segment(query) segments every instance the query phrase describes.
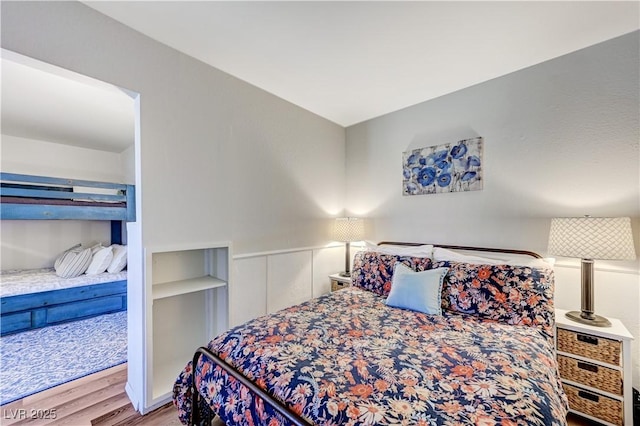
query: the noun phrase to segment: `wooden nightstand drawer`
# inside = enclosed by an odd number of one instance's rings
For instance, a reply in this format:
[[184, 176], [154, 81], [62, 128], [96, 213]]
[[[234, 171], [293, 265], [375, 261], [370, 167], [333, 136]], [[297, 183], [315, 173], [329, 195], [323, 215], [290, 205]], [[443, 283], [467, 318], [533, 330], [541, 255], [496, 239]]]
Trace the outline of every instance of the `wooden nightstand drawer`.
[[563, 383], [563, 388], [568, 397], [570, 409], [577, 411], [616, 425], [623, 425], [623, 402], [589, 391], [584, 390], [565, 383]]
[[622, 342], [594, 335], [567, 330], [562, 328], [557, 328], [557, 349], [560, 351], [577, 355], [587, 358], [615, 365], [621, 365], [621, 358]]
[[334, 291], [340, 290], [345, 288], [350, 287], [351, 283], [350, 282], [346, 282], [334, 280], [332, 278], [331, 283], [331, 289], [332, 293]]
[[623, 382], [622, 371], [586, 362], [566, 356], [558, 354], [557, 358], [560, 374], [562, 378], [617, 395], [623, 395]]
[[331, 290], [332, 292], [340, 290], [347, 288], [351, 286], [351, 277], [346, 277], [337, 273], [329, 275], [331, 286]]

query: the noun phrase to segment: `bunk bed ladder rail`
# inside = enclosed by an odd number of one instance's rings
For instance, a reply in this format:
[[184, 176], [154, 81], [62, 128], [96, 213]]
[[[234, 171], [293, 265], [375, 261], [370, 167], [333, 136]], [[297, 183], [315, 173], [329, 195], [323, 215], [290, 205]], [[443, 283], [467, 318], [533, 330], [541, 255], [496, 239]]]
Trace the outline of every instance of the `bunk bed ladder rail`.
[[199, 393], [197, 389], [195, 373], [197, 363], [200, 357], [204, 355], [230, 375], [252, 391], [256, 395], [278, 412], [294, 426], [309, 426], [309, 423], [296, 413], [245, 377], [222, 359], [205, 347], [201, 347], [194, 353], [192, 364], [192, 405], [191, 420], [190, 424], [193, 426], [200, 426], [205, 419], [200, 419], [200, 410], [198, 409], [199, 401]]

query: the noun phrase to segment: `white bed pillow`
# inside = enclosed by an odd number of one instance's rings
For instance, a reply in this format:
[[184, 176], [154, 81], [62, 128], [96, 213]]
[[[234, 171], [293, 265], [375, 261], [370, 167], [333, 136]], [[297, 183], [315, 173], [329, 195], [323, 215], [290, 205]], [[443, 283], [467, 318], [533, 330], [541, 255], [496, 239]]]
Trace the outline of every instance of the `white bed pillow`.
[[79, 276], [85, 273], [91, 262], [92, 258], [92, 253], [91, 248], [84, 249], [79, 245], [78, 245], [66, 251], [56, 259], [54, 266], [57, 275], [63, 278], [71, 278]]
[[107, 268], [107, 272], [112, 273], [117, 273], [122, 271], [126, 267], [127, 263], [127, 246], [115, 244], [111, 245], [113, 253], [113, 258], [111, 262]]
[[90, 264], [85, 273], [88, 275], [95, 275], [100, 274], [105, 272], [111, 263], [114, 256], [112, 247], [104, 247], [100, 246], [97, 248], [92, 248], [93, 256]]
[[385, 254], [418, 257], [432, 257], [434, 248], [433, 245], [406, 246], [392, 245], [379, 245], [366, 241], [365, 244], [365, 250], [370, 251], [377, 252]]
[[433, 250], [433, 260], [437, 262], [444, 261], [462, 262], [466, 263], [475, 264], [490, 264], [492, 265], [505, 264], [505, 260], [494, 259], [477, 256], [467, 255], [450, 250], [439, 247], [435, 247]]
[[66, 250], [61, 254], [57, 257], [54, 263], [54, 269], [58, 269], [66, 253], [70, 251], [81, 247], [81, 244], [79, 243], [70, 248]]
[[555, 263], [555, 258], [515, 258], [504, 261], [505, 264], [515, 266], [523, 266], [533, 268], [550, 268], [552, 269]]
[[518, 257], [503, 259], [488, 258], [477, 256], [463, 254], [450, 250], [438, 247], [434, 247], [433, 259], [435, 262], [446, 261], [459, 262], [473, 264], [505, 265], [530, 267], [535, 268], [553, 268], [555, 262], [555, 258], [540, 258]]
[[[120, 195], [119, 190], [116, 189], [106, 188], [86, 187], [78, 186], [73, 186], [73, 193], [81, 193], [101, 195]], [[90, 198], [74, 198], [74, 201], [96, 201]], [[111, 200], [100, 200], [100, 202], [107, 203], [119, 203], [119, 201]]]
[[105, 247], [101, 244], [99, 243], [94, 246], [91, 247], [91, 252], [92, 254], [96, 254], [96, 253], [104, 248]]

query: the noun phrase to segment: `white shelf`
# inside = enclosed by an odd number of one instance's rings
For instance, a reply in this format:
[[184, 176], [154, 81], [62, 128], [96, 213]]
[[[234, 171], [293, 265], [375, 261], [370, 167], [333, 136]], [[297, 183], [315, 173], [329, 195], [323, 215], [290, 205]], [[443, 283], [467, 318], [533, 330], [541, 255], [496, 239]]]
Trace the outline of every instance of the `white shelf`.
[[152, 287], [153, 298], [154, 300], [200, 291], [227, 286], [227, 282], [208, 275], [190, 279], [180, 280], [158, 284], [154, 284]]
[[352, 281], [352, 276], [346, 277], [339, 274], [340, 273], [330, 274], [329, 277], [332, 281], [333, 280], [343, 283], [351, 283]]

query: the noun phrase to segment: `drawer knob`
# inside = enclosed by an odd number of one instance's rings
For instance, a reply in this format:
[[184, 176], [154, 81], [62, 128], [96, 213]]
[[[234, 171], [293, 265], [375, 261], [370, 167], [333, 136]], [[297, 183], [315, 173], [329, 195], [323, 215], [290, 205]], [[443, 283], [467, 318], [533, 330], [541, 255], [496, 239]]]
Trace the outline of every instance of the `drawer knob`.
[[578, 362], [577, 365], [580, 369], [596, 373], [598, 372], [598, 366], [591, 364], [583, 362]]
[[578, 391], [578, 396], [584, 399], [586, 399], [597, 403], [599, 401], [599, 397], [598, 395], [583, 391]]
[[587, 335], [576, 333], [578, 341], [594, 345], [598, 345], [598, 339], [595, 337], [588, 335]]

